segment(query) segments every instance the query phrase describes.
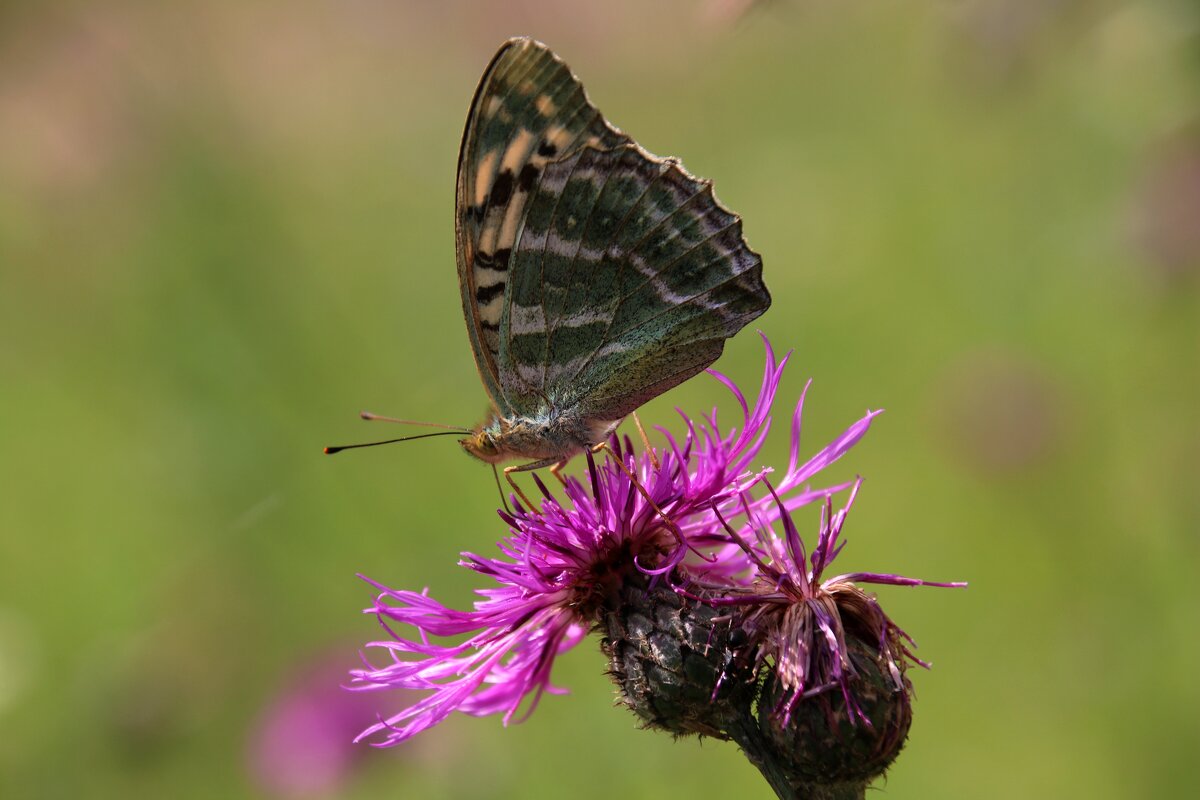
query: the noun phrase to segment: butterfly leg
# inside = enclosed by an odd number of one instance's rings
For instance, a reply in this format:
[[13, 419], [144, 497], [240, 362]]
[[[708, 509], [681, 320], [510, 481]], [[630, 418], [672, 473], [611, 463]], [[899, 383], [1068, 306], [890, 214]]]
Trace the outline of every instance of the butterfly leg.
[[498, 492], [500, 496], [504, 510], [511, 515], [512, 512], [507, 501], [507, 497], [504, 494], [502, 487], [500, 483], [499, 472], [495, 464], [491, 464]]
[[637, 476], [624, 462], [624, 461], [607, 442], [601, 442], [591, 448], [593, 453], [605, 452], [610, 456], [610, 460], [620, 469], [624, 472], [649, 506], [654, 510], [663, 521], [668, 529], [675, 535], [681, 545], [684, 541], [683, 534], [675, 524], [651, 497], [649, 493]]
[[559, 480], [563, 487], [567, 487], [567, 479], [561, 474], [561, 470], [566, 466], [567, 462], [566, 460], [562, 460], [550, 467], [550, 471], [553, 476]]
[[513, 477], [513, 473], [531, 471], [547, 467], [553, 467], [558, 465], [560, 460], [556, 458], [549, 458], [525, 464], [506, 467], [503, 471], [505, 477], [516, 493], [530, 511], [537, 513], [537, 508], [528, 498]]
[[636, 412], [634, 410], [631, 414], [643, 444], [645, 452], [647, 453], [656, 470], [661, 466], [656, 453], [652, 448], [645, 430]]

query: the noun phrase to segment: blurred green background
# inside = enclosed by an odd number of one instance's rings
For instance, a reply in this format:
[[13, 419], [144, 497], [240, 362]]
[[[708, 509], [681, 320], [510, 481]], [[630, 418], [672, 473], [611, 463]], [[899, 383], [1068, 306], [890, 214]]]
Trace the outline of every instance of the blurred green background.
[[[360, 612], [373, 594], [356, 572], [464, 606], [479, 582], [453, 564], [460, 549], [487, 553], [502, 532], [491, 473], [444, 438], [325, 459], [320, 447], [395, 434], [355, 420], [358, 409], [471, 425], [487, 408], [460, 317], [452, 234], [454, 164], [467, 103], [484, 64], [508, 35], [537, 35], [569, 61], [605, 114], [648, 148], [711, 178], [763, 258], [775, 305], [758, 323], [780, 349], [797, 349], [782, 395], [787, 403], [812, 376], [804, 442], [811, 453], [869, 407], [888, 411], [830, 479], [865, 475], [841, 566], [971, 582], [968, 591], [880, 589], [884, 605], [936, 667], [913, 675], [918, 695], [912, 739], [885, 784], [889, 798], [1183, 796], [1200, 738], [1196, 579], [1200, 571], [1200, 9], [1188, 2], [819, 0], [563, 3], [228, 2], [5, 3], [0, 10], [0, 797], [662, 797], [771, 797], [733, 745], [643, 732], [613, 701], [595, 640], [560, 660], [555, 678], [571, 695], [546, 698], [528, 723], [503, 729], [498, 719], [458, 718], [392, 751], [342, 746], [388, 697], [349, 702], [334, 688], [378, 627]], [[697, 413], [727, 398], [717, 382], [702, 376], [648, 406], [645, 420], [673, 426], [673, 405]], [[756, 387], [762, 348], [750, 330], [731, 342], [719, 368]], [[783, 429], [766, 455], [781, 464]]]

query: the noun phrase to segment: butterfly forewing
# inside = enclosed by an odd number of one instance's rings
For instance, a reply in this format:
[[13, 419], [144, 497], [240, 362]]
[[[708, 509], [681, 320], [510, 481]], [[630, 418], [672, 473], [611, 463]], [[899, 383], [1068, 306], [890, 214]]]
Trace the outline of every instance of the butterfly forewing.
[[548, 164], [528, 200], [525, 222], [510, 262], [510, 284], [502, 317], [499, 368], [502, 391], [518, 413], [530, 413], [548, 398], [554, 406], [595, 419], [617, 419], [708, 366], [720, 355], [725, 340], [766, 309], [771, 301], [761, 278], [761, 260], [743, 241], [740, 220], [716, 202], [709, 183], [693, 178], [671, 159], [658, 159], [633, 144], [605, 150], [590, 147]]
[[475, 358], [487, 390], [498, 411], [507, 416], [515, 410], [501, 393], [502, 377], [497, 361], [501, 315], [510, 274], [510, 259], [525, 217], [528, 194], [540, 181], [546, 165], [590, 145], [608, 149], [629, 139], [608, 124], [588, 100], [581, 85], [566, 66], [547, 47], [530, 39], [514, 39], [504, 45], [486, 70], [473, 99], [460, 151], [457, 186], [456, 225], [458, 266], [463, 305]]

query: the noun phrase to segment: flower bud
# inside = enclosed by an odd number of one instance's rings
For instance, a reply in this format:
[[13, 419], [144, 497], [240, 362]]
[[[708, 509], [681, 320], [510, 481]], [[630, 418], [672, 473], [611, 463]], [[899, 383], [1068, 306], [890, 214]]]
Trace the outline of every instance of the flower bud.
[[[785, 767], [786, 771], [807, 783], [818, 785], [851, 783], [864, 785], [883, 774], [901, 751], [912, 721], [912, 712], [909, 700], [910, 683], [903, 677], [904, 661], [893, 661], [874, 644], [847, 632], [846, 651], [855, 676], [843, 687], [836, 686], [798, 701], [791, 690], [785, 689], [775, 672], [767, 677], [758, 706], [759, 725], [774, 759]], [[893, 664], [900, 672], [901, 688], [897, 688], [892, 669]]]

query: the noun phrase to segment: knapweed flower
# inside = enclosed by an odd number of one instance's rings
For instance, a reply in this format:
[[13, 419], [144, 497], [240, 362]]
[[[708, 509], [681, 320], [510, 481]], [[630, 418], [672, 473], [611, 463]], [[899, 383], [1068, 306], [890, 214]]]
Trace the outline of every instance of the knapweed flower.
[[[829, 599], [852, 596], [851, 580], [903, 583], [909, 579], [861, 574], [820, 581], [821, 571], [835, 555], [844, 512], [832, 516], [809, 566], [789, 515], [798, 508], [858, 486], [855, 481], [814, 488], [812, 482], [863, 437], [878, 412], [869, 412], [810, 458], [800, 459], [801, 414], [807, 386], [792, 414], [790, 458], [782, 475], [755, 464], [771, 426], [770, 412], [787, 359], [777, 362], [768, 342], [763, 382], [753, 407], [728, 377], [709, 371], [731, 391], [741, 410], [741, 425], [723, 433], [715, 411], [698, 421], [683, 414], [682, 438], [660, 428], [667, 446], [636, 453], [630, 440], [613, 438], [602, 461], [588, 454], [586, 479], [567, 478], [559, 499], [534, 476], [544, 498], [538, 508], [498, 512], [510, 531], [499, 543], [499, 558], [465, 553], [460, 564], [495, 581], [469, 611], [447, 608], [424, 592], [394, 590], [372, 582], [381, 591], [367, 612], [376, 615], [389, 637], [368, 645], [387, 654], [386, 662], [354, 671], [351, 689], [408, 689], [425, 695], [364, 731], [359, 738], [382, 746], [398, 743], [458, 712], [479, 716], [501, 713], [505, 722], [532, 711], [543, 693], [561, 693], [549, 680], [555, 656], [579, 644], [590, 629], [598, 629], [621, 699], [648, 725], [677, 734], [696, 733], [742, 741], [766, 684], [777, 684], [783, 725], [792, 722], [799, 700], [834, 689], [851, 694], [856, 671], [835, 609], [815, 610]], [[908, 654], [895, 637], [902, 635], [881, 612], [866, 613], [864, 631], [885, 637], [896, 669]], [[848, 705], [869, 726], [870, 716], [857, 701]], [[770, 529], [779, 522], [786, 528], [782, 545]], [[867, 597], [864, 608], [879, 608]]]
[[[858, 584], [959, 587], [967, 584], [926, 581], [892, 574], [860, 572], [823, 577], [844, 546], [840, 533], [861, 486], [861, 479], [854, 484], [843, 507], [835, 512], [831, 497], [824, 500], [817, 542], [809, 554], [789, 511], [768, 481], [763, 481], [775, 505], [762, 515], [749, 510], [749, 500], [744, 501], [746, 525], [738, 531], [722, 519], [727, 537], [738, 551], [726, 554], [730, 562], [739, 562], [752, 579], [740, 585], [694, 579], [703, 590], [708, 604], [731, 611], [731, 622], [742, 630], [742, 651], [759, 665], [763, 681], [757, 704], [758, 731], [734, 726], [731, 737], [786, 766], [792, 793], [802, 785], [855, 782], [864, 785], [884, 771], [899, 753], [911, 724], [910, 684], [904, 672], [908, 663], [929, 667], [911, 652], [912, 640]], [[781, 537], [774, 528], [778, 524], [784, 529]]]

